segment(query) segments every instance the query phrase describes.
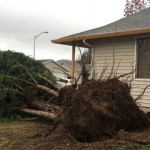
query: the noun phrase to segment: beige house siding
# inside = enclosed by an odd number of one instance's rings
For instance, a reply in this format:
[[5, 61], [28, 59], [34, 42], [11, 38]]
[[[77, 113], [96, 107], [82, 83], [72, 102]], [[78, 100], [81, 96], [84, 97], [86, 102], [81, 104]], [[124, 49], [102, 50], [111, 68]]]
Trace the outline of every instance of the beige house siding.
[[[136, 64], [136, 44], [135, 40], [136, 36], [124, 36], [126, 37], [121, 37], [111, 38], [101, 39], [95, 40], [95, 43], [93, 57], [93, 68], [96, 74], [97, 78], [101, 76], [102, 70], [104, 70], [105, 66], [107, 66], [107, 70], [104, 75], [104, 76], [108, 76], [110, 74], [113, 63], [114, 62], [114, 71], [118, 76], [121, 74], [129, 73], [130, 72], [135, 68]], [[135, 98], [140, 94], [144, 87], [145, 87], [150, 84], [150, 79], [136, 79], [134, 74], [133, 79], [131, 93], [134, 98]], [[137, 102], [138, 105], [145, 108], [149, 108], [149, 112], [150, 110], [150, 88], [148, 88], [145, 93]]]

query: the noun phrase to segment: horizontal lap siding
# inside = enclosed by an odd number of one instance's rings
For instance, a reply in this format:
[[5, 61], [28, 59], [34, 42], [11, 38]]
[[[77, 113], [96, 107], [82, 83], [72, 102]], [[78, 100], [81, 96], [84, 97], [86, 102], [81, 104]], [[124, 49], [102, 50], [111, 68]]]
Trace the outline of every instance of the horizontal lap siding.
[[[100, 75], [105, 65], [106, 67], [107, 65], [107, 70], [105, 75], [110, 73], [113, 65], [113, 60], [114, 62], [114, 69], [116, 73], [117, 71], [117, 75], [123, 74], [127, 73], [131, 71], [134, 65], [134, 43], [133, 45], [134, 38], [132, 42], [128, 39], [127, 42], [125, 39], [125, 43], [122, 39], [118, 41], [111, 40], [105, 39], [107, 40], [102, 40], [96, 41], [95, 45], [94, 58], [94, 70]], [[113, 52], [114, 54], [114, 59], [113, 56]]]
[[[134, 98], [137, 98], [143, 91], [146, 86], [150, 85], [150, 81], [135, 80], [134, 80], [132, 84], [132, 87], [131, 92]], [[150, 107], [150, 88], [147, 88], [145, 93], [144, 94], [137, 102], [137, 103], [139, 106]]]
[[[117, 71], [117, 76], [119, 76], [119, 75], [131, 72], [134, 68], [135, 64], [135, 37], [131, 36], [133, 37], [125, 37], [113, 39], [100, 39], [95, 41], [95, 45], [94, 52], [93, 57], [94, 55], [93, 63], [93, 67], [96, 74], [96, 77], [99, 78], [102, 72], [107, 65], [107, 70], [104, 75], [104, 77], [109, 76], [110, 73], [113, 65], [113, 60], [114, 62], [114, 68], [113, 66], [115, 74]], [[150, 79], [149, 81], [139, 80], [135, 80], [132, 82], [132, 86], [131, 93], [134, 98], [138, 97], [145, 87], [150, 84]], [[145, 93], [137, 102], [137, 103], [139, 106], [150, 107], [150, 88], [148, 88]], [[114, 55], [114, 60], [113, 57], [113, 53]]]

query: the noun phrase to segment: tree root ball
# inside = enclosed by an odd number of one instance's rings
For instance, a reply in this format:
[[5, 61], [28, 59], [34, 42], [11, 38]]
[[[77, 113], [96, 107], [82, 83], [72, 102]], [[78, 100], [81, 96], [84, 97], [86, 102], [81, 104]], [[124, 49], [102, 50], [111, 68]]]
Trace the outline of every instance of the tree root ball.
[[62, 116], [62, 120], [65, 126], [74, 138], [81, 142], [89, 142], [98, 141], [101, 137], [106, 135], [111, 136], [118, 132], [121, 129], [125, 129], [123, 130], [129, 131], [140, 128], [149, 126], [149, 122], [148, 118], [138, 107], [130, 94], [130, 88], [127, 83], [125, 83], [115, 78], [104, 80], [105, 81], [97, 80], [99, 81], [91, 80], [83, 85], [78, 89], [70, 93], [66, 90], [67, 95], [68, 99], [66, 97], [66, 108]]

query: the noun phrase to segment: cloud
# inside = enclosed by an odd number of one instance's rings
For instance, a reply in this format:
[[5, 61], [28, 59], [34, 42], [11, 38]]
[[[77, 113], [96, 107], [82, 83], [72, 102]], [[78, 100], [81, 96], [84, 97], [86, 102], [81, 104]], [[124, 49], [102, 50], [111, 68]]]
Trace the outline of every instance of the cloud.
[[97, 0], [89, 0], [83, 1], [79, 0], [73, 1], [75, 0], [22, 0], [24, 1], [18, 0], [1, 0], [0, 11], [0, 49], [5, 50], [9, 49], [24, 53], [27, 55], [33, 55], [33, 46], [34, 36], [44, 31], [48, 31], [50, 33], [40, 35], [36, 40], [36, 58], [39, 59], [49, 58], [58, 60], [59, 59], [66, 58], [71, 59], [71, 47], [62, 45], [52, 44], [50, 40], [65, 36], [90, 29], [95, 28], [120, 18], [123, 14], [122, 15], [124, 4], [124, 0], [115, 0], [111, 1]]

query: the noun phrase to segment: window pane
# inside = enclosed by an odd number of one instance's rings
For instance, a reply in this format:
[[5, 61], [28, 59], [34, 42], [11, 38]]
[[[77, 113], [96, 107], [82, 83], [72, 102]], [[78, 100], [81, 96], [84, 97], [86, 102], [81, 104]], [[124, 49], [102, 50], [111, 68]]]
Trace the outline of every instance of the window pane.
[[137, 58], [137, 77], [140, 78], [150, 78], [150, 38], [141, 38], [143, 39], [138, 39], [137, 42], [137, 55], [138, 53]]

